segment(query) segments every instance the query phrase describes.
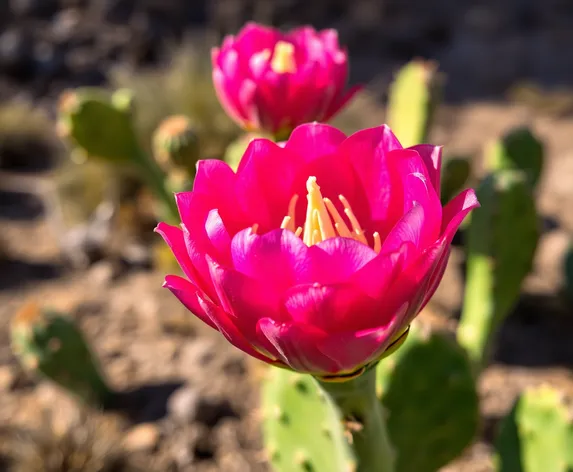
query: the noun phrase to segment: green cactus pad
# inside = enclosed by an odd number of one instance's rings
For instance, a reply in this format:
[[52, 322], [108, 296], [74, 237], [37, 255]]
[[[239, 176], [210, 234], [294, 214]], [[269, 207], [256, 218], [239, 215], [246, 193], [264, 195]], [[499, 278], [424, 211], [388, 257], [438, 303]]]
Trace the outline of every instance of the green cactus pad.
[[59, 109], [59, 119], [63, 135], [71, 140], [72, 144], [83, 151], [88, 157], [97, 158], [116, 163], [123, 163], [140, 160], [141, 152], [133, 126], [132, 119], [132, 100], [127, 90], [118, 90], [113, 95], [100, 88], [81, 88], [66, 92], [61, 99]]
[[395, 354], [380, 362], [377, 372], [378, 386], [383, 405], [387, 411], [387, 426], [392, 444], [397, 452], [396, 472], [435, 472], [455, 458], [470, 444], [476, 435], [479, 423], [478, 398], [470, 363], [463, 349], [441, 334], [435, 334], [424, 340], [419, 332], [413, 330], [409, 338]]
[[489, 356], [489, 346], [500, 324], [510, 312], [518, 299], [523, 281], [532, 268], [533, 260], [539, 237], [539, 226], [534, 199], [529, 181], [524, 171], [512, 170], [500, 170], [484, 179], [477, 190], [477, 196], [482, 206], [474, 210], [467, 234], [467, 279], [463, 310], [458, 330], [458, 340], [467, 350], [479, 369]]
[[390, 88], [387, 120], [390, 126], [404, 147], [426, 142], [439, 92], [439, 83], [436, 72], [437, 67], [434, 62], [414, 60], [403, 67], [399, 70]]
[[441, 186], [441, 200], [444, 205], [457, 195], [465, 186], [471, 174], [471, 165], [469, 159], [461, 157], [455, 157], [446, 159], [442, 167]]
[[113, 393], [106, 383], [101, 374], [97, 361], [80, 330], [71, 318], [49, 311], [41, 310], [36, 304], [28, 304], [13, 319], [11, 327], [11, 336], [13, 350], [25, 368], [49, 379], [67, 391], [80, 398], [89, 404], [99, 407], [105, 407], [111, 399]]
[[273, 367], [268, 372], [263, 384], [262, 405], [263, 431], [268, 458], [276, 472], [352, 472], [356, 467], [345, 437], [342, 423], [338, 410], [320, 389], [312, 377]]
[[512, 130], [501, 139], [491, 144], [486, 153], [485, 159], [487, 170], [494, 171], [500, 169], [510, 169], [523, 170], [527, 175], [532, 186], [535, 188], [540, 178], [543, 169], [544, 153], [543, 143], [526, 127], [520, 127]]
[[497, 472], [566, 472], [571, 470], [570, 456], [571, 434], [571, 426], [568, 420], [568, 412], [558, 392], [547, 386], [528, 389], [519, 397], [509, 415], [501, 422], [499, 432], [495, 444], [497, 452]]

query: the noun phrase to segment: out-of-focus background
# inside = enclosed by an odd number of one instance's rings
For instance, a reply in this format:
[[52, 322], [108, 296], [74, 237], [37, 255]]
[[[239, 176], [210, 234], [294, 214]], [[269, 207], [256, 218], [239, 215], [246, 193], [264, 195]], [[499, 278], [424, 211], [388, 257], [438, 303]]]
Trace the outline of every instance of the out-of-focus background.
[[[532, 272], [527, 278], [519, 305], [503, 326], [492, 365], [484, 372], [479, 385], [486, 427], [477, 444], [445, 471], [490, 471], [491, 435], [487, 427], [508, 411], [516, 394], [525, 386], [547, 381], [573, 394], [573, 303], [567, 295], [565, 261], [573, 227], [573, 4], [567, 0], [350, 0], [218, 0], [1, 0], [0, 5], [0, 463], [13, 452], [2, 446], [14, 431], [40, 431], [40, 439], [25, 441], [15, 471], [44, 471], [55, 446], [50, 430], [69, 427], [77, 416], [77, 406], [53, 386], [30, 377], [13, 357], [8, 336], [10, 318], [31, 298], [74, 316], [86, 333], [115, 387], [136, 392], [137, 403], [130, 418], [91, 414], [87, 421], [95, 438], [117, 438], [118, 452], [106, 470], [129, 470], [122, 462], [126, 454], [144, 470], [203, 471], [266, 471], [257, 416], [257, 367], [208, 329], [193, 321], [171, 294], [160, 287], [166, 266], [145, 190], [128, 168], [121, 177], [121, 208], [115, 212], [103, 205], [109, 169], [91, 162], [77, 162], [57, 136], [54, 119], [59, 93], [73, 86], [129, 87], [135, 91], [139, 132], [144, 142], [160, 120], [171, 113], [186, 113], [197, 122], [205, 157], [217, 157], [239, 131], [222, 112], [212, 89], [209, 48], [250, 20], [287, 28], [307, 23], [319, 28], [336, 28], [350, 52], [351, 82], [367, 82], [367, 91], [334, 121], [348, 132], [382, 123], [388, 84], [398, 67], [415, 57], [437, 60], [446, 81], [443, 98], [431, 135], [431, 142], [444, 145], [449, 154], [469, 156], [478, 174], [484, 145], [518, 124], [530, 126], [545, 143], [545, 168], [536, 196], [544, 227]], [[442, 285], [421, 321], [449, 330], [455, 324], [462, 298], [461, 251], [456, 248]]]

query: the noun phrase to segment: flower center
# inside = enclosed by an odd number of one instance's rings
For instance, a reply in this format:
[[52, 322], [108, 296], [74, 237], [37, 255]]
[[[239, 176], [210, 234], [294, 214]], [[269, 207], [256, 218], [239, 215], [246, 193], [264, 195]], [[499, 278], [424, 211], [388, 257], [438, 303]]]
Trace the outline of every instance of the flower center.
[[296, 71], [296, 64], [294, 56], [294, 45], [291, 43], [283, 41], [278, 41], [275, 45], [270, 66], [273, 71], [278, 74], [293, 73]]
[[[331, 200], [322, 196], [316, 177], [312, 176], [306, 181], [307, 195], [307, 208], [305, 221], [303, 226], [297, 226], [295, 220], [295, 208], [299, 197], [296, 193], [290, 200], [288, 208], [288, 215], [284, 217], [280, 227], [291, 231], [303, 239], [303, 242], [309, 246], [337, 236], [351, 238], [369, 245], [364, 231], [361, 227], [347, 199], [342, 194], [338, 197], [344, 208], [344, 212], [350, 225], [345, 222]], [[381, 251], [381, 239], [378, 232], [374, 232], [372, 236], [374, 241], [373, 248], [377, 253]]]

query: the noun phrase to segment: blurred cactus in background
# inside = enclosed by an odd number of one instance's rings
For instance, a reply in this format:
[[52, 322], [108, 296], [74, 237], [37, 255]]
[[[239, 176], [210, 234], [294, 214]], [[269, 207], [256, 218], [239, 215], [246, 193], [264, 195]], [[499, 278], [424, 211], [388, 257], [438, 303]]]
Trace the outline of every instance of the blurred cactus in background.
[[172, 193], [190, 189], [192, 180], [195, 176], [196, 164], [200, 157], [200, 145], [191, 120], [183, 115], [175, 115], [167, 118], [160, 123], [152, 138], [153, 146], [153, 154], [157, 162], [167, 175], [168, 185]]
[[489, 359], [492, 341], [502, 321], [508, 316], [518, 299], [523, 281], [532, 268], [533, 260], [539, 237], [539, 226], [532, 189], [525, 171], [502, 169], [486, 177], [477, 189], [477, 195], [482, 207], [475, 210], [468, 228], [466, 249], [467, 253], [467, 265], [465, 295], [462, 314], [457, 334], [459, 342], [466, 348], [479, 371]]
[[128, 68], [116, 68], [112, 74], [112, 86], [120, 88], [127, 88], [133, 91], [137, 105], [135, 124], [139, 139], [148, 152], [152, 151], [152, 143], [148, 141], [162, 121], [172, 115], [185, 115], [192, 121], [195, 133], [201, 145], [201, 158], [222, 158], [227, 145], [239, 135], [240, 131], [223, 110], [216, 96], [213, 84], [209, 48], [200, 41], [186, 43], [173, 52], [167, 66], [163, 69], [150, 71], [132, 70]]
[[380, 363], [377, 369], [378, 387], [381, 400], [387, 412], [387, 421], [390, 438], [397, 452], [396, 472], [435, 472], [461, 454], [473, 441], [478, 431], [479, 421], [479, 409], [477, 392], [473, 377], [471, 364], [464, 351], [452, 340], [438, 333], [425, 337], [419, 329], [412, 329], [409, 337], [401, 348], [393, 355]]
[[430, 129], [432, 125], [433, 115], [441, 93], [441, 82], [437, 72], [437, 64], [429, 61], [415, 60], [400, 69], [390, 87], [387, 114], [388, 112], [387, 122], [404, 147], [427, 142]]
[[502, 422], [495, 443], [497, 453], [496, 468], [497, 472], [567, 472], [573, 469], [571, 449], [573, 445], [573, 426], [570, 422], [567, 408], [560, 393], [551, 387], [546, 385], [534, 388], [528, 388], [517, 400], [512, 410]]
[[73, 395], [79, 398], [87, 404], [100, 408], [108, 405], [112, 399], [114, 393], [103, 378], [98, 362], [82, 333], [71, 318], [41, 308], [33, 302], [24, 306], [13, 318], [11, 326], [11, 336], [13, 350], [26, 370], [49, 379]]
[[471, 176], [471, 164], [469, 159], [462, 157], [450, 157], [445, 159], [442, 166], [441, 189], [441, 196], [440, 196], [443, 206], [448, 202], [464, 188], [466, 187]]
[[515, 169], [524, 171], [528, 178], [533, 189], [536, 188], [542, 173], [544, 162], [544, 150], [543, 143], [535, 136], [531, 130], [526, 127], [519, 127], [510, 131], [499, 140], [494, 141], [487, 150], [485, 157], [485, 167], [487, 171], [492, 172], [501, 169]]
[[58, 130], [60, 135], [69, 141], [77, 155], [79, 153], [86, 158], [98, 159], [114, 166], [128, 166], [136, 169], [147, 183], [161, 204], [160, 212], [164, 212], [169, 221], [177, 218], [177, 211], [172, 195], [167, 188], [163, 171], [151, 157], [145, 153], [140, 144], [134, 128], [134, 112], [133, 95], [128, 89], [121, 89], [109, 94], [106, 90], [95, 88], [81, 88], [63, 93], [59, 105]]

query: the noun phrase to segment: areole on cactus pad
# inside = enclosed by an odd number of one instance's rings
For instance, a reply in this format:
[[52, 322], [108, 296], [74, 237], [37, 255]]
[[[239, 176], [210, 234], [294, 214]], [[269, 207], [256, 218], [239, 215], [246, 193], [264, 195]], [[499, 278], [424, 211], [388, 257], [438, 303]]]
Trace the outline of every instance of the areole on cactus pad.
[[161, 223], [156, 228], [172, 249], [186, 277], [167, 275], [165, 284], [193, 314], [224, 335], [236, 347], [265, 362], [325, 379], [352, 377], [382, 357], [404, 337], [408, 326], [434, 293], [444, 272], [453, 235], [468, 212], [479, 204], [472, 189], [466, 190], [442, 208], [439, 198], [441, 147], [419, 145], [404, 149], [387, 126], [363, 130], [348, 137], [332, 126], [314, 123], [298, 126], [283, 145], [264, 139], [254, 139], [249, 145], [235, 173], [223, 161], [200, 161], [193, 190], [175, 195], [182, 222], [180, 228]]

